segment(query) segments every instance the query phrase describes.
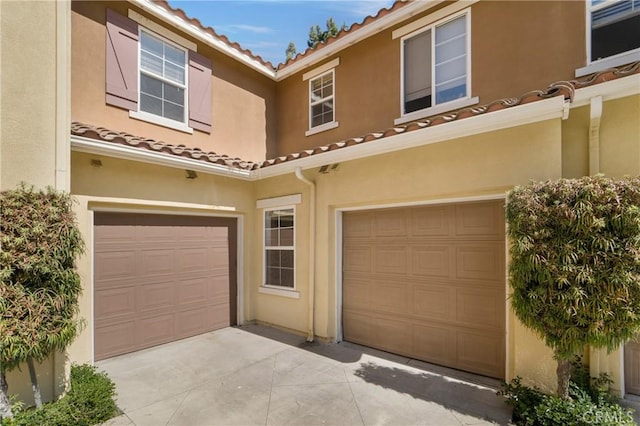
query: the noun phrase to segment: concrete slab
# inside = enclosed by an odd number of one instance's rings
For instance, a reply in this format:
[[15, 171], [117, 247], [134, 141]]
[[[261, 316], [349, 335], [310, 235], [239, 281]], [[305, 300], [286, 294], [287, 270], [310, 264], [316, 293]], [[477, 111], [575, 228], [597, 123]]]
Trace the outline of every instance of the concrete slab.
[[333, 344], [307, 343], [303, 337], [262, 325], [248, 325], [222, 330], [98, 362], [98, 367], [108, 373], [117, 386], [119, 408], [125, 413], [105, 424], [112, 425], [283, 425], [287, 424], [408, 425], [456, 425], [509, 424], [510, 410], [495, 393], [499, 382], [348, 343]]

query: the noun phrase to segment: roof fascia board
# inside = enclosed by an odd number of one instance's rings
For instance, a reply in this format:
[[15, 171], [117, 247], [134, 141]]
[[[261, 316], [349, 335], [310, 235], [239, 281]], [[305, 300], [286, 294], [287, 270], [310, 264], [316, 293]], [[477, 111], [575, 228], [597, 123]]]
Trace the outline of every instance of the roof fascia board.
[[165, 10], [165, 9], [153, 3], [149, 0], [128, 0], [132, 3], [165, 22], [170, 24], [223, 53], [264, 75], [272, 79], [276, 80], [276, 72], [258, 61], [239, 51], [202, 30]]
[[571, 108], [575, 108], [590, 105], [591, 98], [599, 96], [603, 96], [603, 101], [607, 101], [640, 94], [640, 73], [628, 76], [582, 88], [576, 89], [573, 103], [571, 104]]
[[106, 156], [127, 160], [131, 160], [136, 161], [182, 169], [187, 169], [210, 174], [236, 178], [244, 180], [252, 180], [250, 171], [238, 169], [223, 165], [209, 164], [196, 160], [172, 156], [165, 154], [148, 151], [137, 148], [107, 143], [89, 138], [73, 135], [71, 137], [71, 147], [73, 151]]
[[251, 171], [252, 177], [260, 179], [291, 173], [297, 168], [308, 169], [330, 164], [359, 159], [372, 156], [431, 144], [459, 138], [552, 119], [562, 118], [566, 101], [561, 95], [552, 98], [506, 109], [435, 126], [387, 137], [357, 145], [352, 146], [274, 165]]
[[313, 65], [342, 50], [373, 35], [417, 14], [436, 6], [445, 0], [418, 0], [371, 23], [351, 33], [344, 35], [334, 42], [319, 50], [310, 52], [307, 57], [301, 59], [291, 64], [276, 72], [276, 81], [282, 80], [308, 67]]

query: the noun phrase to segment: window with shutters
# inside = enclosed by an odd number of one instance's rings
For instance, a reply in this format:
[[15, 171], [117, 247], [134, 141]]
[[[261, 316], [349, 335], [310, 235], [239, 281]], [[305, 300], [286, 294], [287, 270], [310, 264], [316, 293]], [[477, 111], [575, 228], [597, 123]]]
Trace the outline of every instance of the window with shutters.
[[211, 133], [211, 60], [195, 52], [196, 44], [187, 40], [139, 14], [130, 10], [128, 18], [112, 10], [107, 9], [106, 103], [121, 108], [129, 110], [130, 117], [186, 132], [192, 133], [194, 129]]
[[403, 117], [423, 112], [420, 116], [446, 111], [446, 107], [450, 105], [452, 109], [458, 108], [461, 100], [468, 100], [470, 96], [470, 56], [469, 11], [467, 10], [428, 26], [419, 29], [401, 38], [401, 60], [402, 66], [401, 89], [401, 105]]

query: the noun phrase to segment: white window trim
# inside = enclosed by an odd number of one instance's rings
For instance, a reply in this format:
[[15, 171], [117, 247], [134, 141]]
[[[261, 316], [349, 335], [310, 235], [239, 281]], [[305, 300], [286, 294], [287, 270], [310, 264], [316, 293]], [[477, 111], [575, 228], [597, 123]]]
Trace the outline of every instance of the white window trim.
[[[335, 128], [339, 126], [339, 122], [336, 121], [336, 88], [335, 69], [331, 68], [326, 71], [317, 74], [309, 78], [308, 83], [308, 97], [309, 119], [309, 130], [305, 131], [305, 136], [308, 136], [322, 132]], [[312, 84], [314, 80], [320, 79], [327, 74], [332, 74], [332, 94], [330, 97], [324, 98], [313, 104], [311, 100]], [[332, 121], [313, 127], [312, 126], [312, 107], [325, 101], [331, 98], [332, 104], [332, 112], [333, 117]], [[323, 68], [322, 66], [317, 69]]]
[[604, 3], [591, 8], [589, 0], [585, 0], [585, 33], [587, 66], [575, 70], [575, 77], [580, 77], [633, 62], [640, 61], [640, 48], [625, 52], [605, 58], [593, 61], [591, 55], [591, 39], [592, 33], [591, 12], [608, 6], [611, 4]]
[[128, 12], [128, 17], [144, 27], [157, 34], [161, 35], [179, 45], [193, 51], [197, 52], [197, 44], [184, 38], [144, 16], [133, 10], [129, 9]]
[[[176, 43], [169, 39], [146, 28], [139, 26], [138, 33], [138, 61], [137, 68], [138, 90], [138, 110], [129, 112], [130, 119], [132, 118], [191, 134], [193, 133], [193, 128], [188, 126], [189, 116], [189, 58], [188, 49]], [[179, 121], [171, 119], [140, 110], [140, 97], [141, 87], [140, 76], [142, 72], [141, 63], [142, 54], [141, 53], [142, 33], [144, 32], [183, 51], [185, 55], [185, 72], [184, 95], [184, 114], [183, 121]], [[158, 79], [164, 81], [163, 77], [153, 77]]]
[[312, 78], [314, 78], [328, 71], [337, 67], [340, 62], [339, 58], [334, 59], [318, 67], [303, 74], [302, 79], [306, 81]]
[[[259, 288], [259, 292], [269, 294], [284, 296], [299, 299], [299, 293], [297, 290], [296, 274], [298, 269], [296, 263], [297, 258], [296, 253], [296, 241], [297, 229], [296, 204], [292, 204], [290, 205], [284, 205], [267, 207], [263, 208], [261, 216], [262, 218], [262, 265], [263, 283]], [[293, 287], [287, 287], [274, 285], [266, 283], [267, 274], [266, 269], [266, 252], [267, 248], [266, 243], [266, 237], [265, 216], [267, 212], [278, 210], [286, 210], [291, 208], [293, 211], [294, 222], [293, 229], [293, 246], [278, 246], [281, 247], [287, 248], [291, 247], [291, 251], [293, 251], [293, 262], [294, 266], [293, 277]]]
[[[466, 9], [453, 14], [449, 15], [444, 18], [406, 34], [400, 38], [400, 106], [401, 116], [393, 121], [395, 125], [457, 109], [476, 104], [478, 103], [478, 97], [471, 97], [472, 90], [471, 83], [471, 59], [472, 55], [471, 48], [471, 8]], [[435, 39], [435, 34], [433, 31], [436, 27], [447, 22], [458, 18], [466, 14], [466, 52], [467, 56], [466, 60], [467, 72], [466, 78], [467, 96], [452, 101], [439, 104], [435, 104], [435, 86], [432, 81], [435, 81], [435, 60], [431, 60], [432, 90], [432, 106], [427, 108], [409, 113], [404, 113], [405, 104], [404, 99], [404, 41], [426, 31], [432, 31], [432, 47]], [[435, 57], [435, 51], [432, 51], [432, 56]]]

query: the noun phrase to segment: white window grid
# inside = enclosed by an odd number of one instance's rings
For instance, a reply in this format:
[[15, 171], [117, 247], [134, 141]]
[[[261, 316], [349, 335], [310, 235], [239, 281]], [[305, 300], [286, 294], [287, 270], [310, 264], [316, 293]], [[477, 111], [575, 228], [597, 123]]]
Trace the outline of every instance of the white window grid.
[[[312, 129], [335, 122], [335, 71], [332, 69], [309, 80], [309, 128]], [[331, 101], [331, 120], [313, 125], [313, 107]], [[320, 80], [320, 91], [324, 90], [326, 86], [322, 82], [323, 78], [331, 75], [331, 93], [328, 95], [323, 97], [321, 96], [314, 99], [314, 92], [313, 88], [314, 82]]]
[[[263, 230], [262, 234], [263, 242], [263, 268], [262, 268], [264, 276], [263, 283], [263, 287], [296, 291], [296, 252], [295, 248], [296, 234], [296, 209], [294, 205], [265, 208], [264, 207], [262, 216]], [[292, 252], [293, 261], [293, 287], [272, 284], [268, 282], [267, 250], [287, 250]], [[293, 227], [292, 245], [267, 245], [266, 233], [269, 228], [267, 228], [266, 223], [267, 216], [269, 212], [280, 211], [290, 211], [293, 218]]]

